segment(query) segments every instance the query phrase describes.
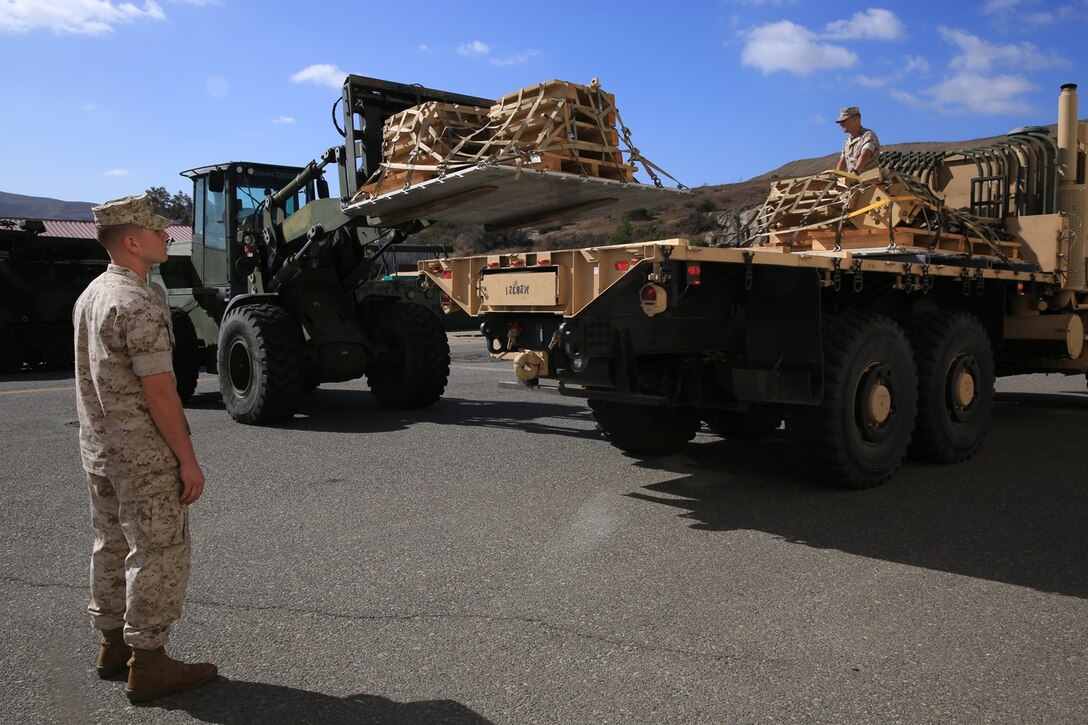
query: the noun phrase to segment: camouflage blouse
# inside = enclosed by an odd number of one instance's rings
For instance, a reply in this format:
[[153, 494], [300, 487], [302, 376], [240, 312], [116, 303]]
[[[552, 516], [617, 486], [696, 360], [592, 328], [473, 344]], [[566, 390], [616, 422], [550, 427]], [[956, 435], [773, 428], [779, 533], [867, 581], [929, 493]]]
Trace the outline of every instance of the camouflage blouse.
[[172, 370], [173, 336], [170, 311], [164, 300], [132, 270], [112, 264], [79, 297], [72, 312], [75, 334], [77, 409], [80, 426], [80, 444], [83, 467], [87, 472], [109, 477], [149, 473], [177, 466], [177, 460], [152, 419], [139, 378]]

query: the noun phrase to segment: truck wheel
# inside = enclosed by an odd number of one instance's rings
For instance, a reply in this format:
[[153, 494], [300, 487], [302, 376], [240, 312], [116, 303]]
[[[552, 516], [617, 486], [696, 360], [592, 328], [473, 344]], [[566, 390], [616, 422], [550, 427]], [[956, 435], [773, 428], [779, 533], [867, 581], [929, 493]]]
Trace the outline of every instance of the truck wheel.
[[823, 335], [824, 363], [824, 395], [819, 406], [796, 406], [791, 410], [787, 423], [787, 433], [800, 466], [818, 480], [855, 489], [871, 488], [885, 482], [900, 464], [910, 443], [917, 407], [917, 375], [911, 349], [903, 330], [890, 318], [872, 314], [847, 313], [825, 319]]
[[746, 438], [751, 439], [763, 437], [778, 429], [782, 421], [783, 416], [779, 410], [765, 406], [755, 406], [749, 411], [743, 411], [723, 410], [704, 413], [703, 419], [711, 430], [717, 435], [723, 438]]
[[954, 463], [968, 459], [979, 449], [985, 436], [993, 407], [995, 375], [993, 353], [986, 331], [975, 317], [967, 313], [950, 311], [930, 314], [915, 318], [906, 325], [913, 349], [918, 372], [919, 399], [915, 435], [910, 450], [913, 457], [940, 463]]
[[218, 360], [220, 390], [226, 409], [234, 420], [247, 424], [264, 424], [282, 421], [293, 416], [301, 400], [303, 389], [302, 341], [296, 323], [284, 309], [271, 304], [252, 304], [231, 310], [223, 320], [219, 337]]
[[174, 338], [174, 347], [172, 355], [174, 375], [178, 394], [183, 403], [188, 401], [195, 391], [199, 374], [199, 351], [196, 333], [192, 321], [185, 312], [177, 308], [171, 308], [171, 315]]
[[648, 406], [595, 399], [589, 399], [588, 404], [599, 429], [603, 435], [612, 445], [629, 454], [663, 455], [677, 452], [693, 439], [700, 425], [699, 419], [691, 410]]
[[416, 303], [394, 302], [379, 308], [373, 313], [375, 326], [389, 350], [389, 358], [367, 370], [366, 376], [373, 396], [385, 407], [397, 409], [417, 409], [433, 405], [444, 392], [449, 376], [450, 354], [447, 336], [440, 320], [432, 311]]

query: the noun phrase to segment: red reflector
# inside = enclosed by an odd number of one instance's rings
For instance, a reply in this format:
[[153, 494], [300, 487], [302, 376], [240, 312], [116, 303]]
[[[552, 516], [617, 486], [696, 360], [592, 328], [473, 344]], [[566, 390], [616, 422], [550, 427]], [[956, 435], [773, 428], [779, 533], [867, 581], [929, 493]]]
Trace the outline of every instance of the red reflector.
[[627, 260], [623, 260], [615, 263], [615, 269], [618, 271], [624, 272], [629, 270], [631, 265]]
[[510, 265], [513, 266], [524, 266], [525, 263], [524, 260], [518, 259], [514, 259], [510, 261]]
[[444, 305], [448, 305], [452, 302], [450, 297], [447, 293], [443, 292], [440, 295], [440, 303]]
[[254, 254], [256, 252], [256, 248], [252, 245], [244, 245], [243, 250], [244, 253], [250, 255]]
[[654, 302], [657, 298], [657, 290], [655, 286], [651, 285], [645, 285], [640, 292], [640, 297], [643, 302]]
[[499, 262], [487, 262], [487, 267], [491, 268], [495, 268], [499, 266]]
[[453, 274], [451, 270], [447, 270], [443, 272], [443, 278], [446, 279], [452, 279]]
[[543, 258], [545, 259], [538, 259], [537, 264], [540, 265], [549, 265], [551, 264], [551, 260], [547, 258]]

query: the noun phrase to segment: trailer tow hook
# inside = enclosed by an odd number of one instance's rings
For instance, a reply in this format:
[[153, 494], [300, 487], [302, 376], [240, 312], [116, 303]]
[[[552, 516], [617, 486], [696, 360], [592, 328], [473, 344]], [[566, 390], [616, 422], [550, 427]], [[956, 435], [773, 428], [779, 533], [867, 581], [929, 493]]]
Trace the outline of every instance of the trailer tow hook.
[[514, 358], [515, 373], [519, 380], [528, 385], [535, 385], [538, 378], [542, 375], [547, 375], [548, 371], [546, 353], [540, 353], [533, 351], [523, 351]]

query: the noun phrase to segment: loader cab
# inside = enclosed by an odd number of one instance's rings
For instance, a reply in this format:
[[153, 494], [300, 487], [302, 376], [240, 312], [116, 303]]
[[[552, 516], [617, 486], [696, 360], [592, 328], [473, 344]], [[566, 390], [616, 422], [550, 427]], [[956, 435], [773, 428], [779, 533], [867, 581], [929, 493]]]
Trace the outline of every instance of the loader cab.
[[[186, 171], [182, 174], [193, 180], [194, 222], [191, 258], [193, 268], [204, 288], [228, 288], [232, 296], [245, 290], [247, 277], [253, 266], [247, 263], [256, 252], [253, 241], [261, 237], [261, 213], [267, 196], [284, 187], [298, 175], [302, 168], [242, 162], [230, 162]], [[314, 189], [311, 185], [302, 188], [287, 201], [285, 211], [289, 216], [315, 198]]]

